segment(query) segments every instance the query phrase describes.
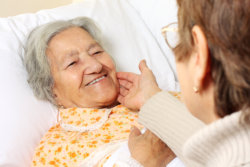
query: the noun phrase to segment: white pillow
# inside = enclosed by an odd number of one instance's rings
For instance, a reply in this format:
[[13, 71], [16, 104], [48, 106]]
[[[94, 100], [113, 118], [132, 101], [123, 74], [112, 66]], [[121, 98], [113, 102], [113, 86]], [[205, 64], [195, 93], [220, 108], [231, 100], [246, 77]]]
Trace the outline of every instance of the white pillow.
[[150, 29], [143, 19], [138, 11], [125, 0], [84, 0], [83, 2], [69, 5], [53, 9], [40, 11], [34, 14], [25, 14], [13, 17], [5, 18], [0, 18], [0, 74], [1, 78], [0, 87], [0, 102], [1, 106], [0, 115], [0, 131], [1, 135], [0, 142], [0, 166], [18, 166], [22, 167], [26, 166], [30, 166], [34, 150], [43, 135], [52, 125], [56, 123], [57, 111], [47, 102], [36, 100], [26, 81], [26, 73], [21, 61], [23, 54], [23, 48], [25, 44], [25, 40], [30, 31], [36, 26], [58, 19], [69, 19], [80, 16], [86, 16], [90, 17], [96, 21], [100, 27], [105, 37], [105, 41], [107, 50], [115, 60], [117, 65], [118, 70], [126, 71], [139, 72], [138, 68], [138, 64], [141, 59], [146, 59], [156, 76], [161, 88], [173, 90], [176, 89], [174, 72], [170, 66], [165, 65], [169, 63], [161, 47], [153, 35]]
[[[167, 63], [170, 67], [173, 72], [175, 72], [175, 76], [177, 76], [176, 74], [175, 59], [172, 51], [167, 45], [164, 38], [161, 33], [161, 28], [171, 23], [176, 22], [177, 22], [177, 7], [176, 0], [128, 0], [129, 4], [138, 12], [138, 14], [147, 26], [148, 29], [152, 34], [162, 51], [165, 56], [165, 61], [162, 63]], [[163, 88], [167, 89], [171, 89], [175, 91], [179, 91], [180, 90], [178, 80], [177, 82], [177, 77], [175, 77], [176, 85], [174, 89], [170, 88], [167, 88], [165, 84], [169, 82], [170, 81], [165, 81], [161, 80], [159, 84], [163, 83]]]

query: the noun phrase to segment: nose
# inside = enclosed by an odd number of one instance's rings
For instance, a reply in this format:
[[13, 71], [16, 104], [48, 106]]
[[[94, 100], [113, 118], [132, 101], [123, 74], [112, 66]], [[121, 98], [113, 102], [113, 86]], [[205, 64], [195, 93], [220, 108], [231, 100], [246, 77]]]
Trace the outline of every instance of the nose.
[[103, 65], [96, 59], [90, 56], [85, 60], [86, 62], [85, 61], [86, 66], [84, 67], [86, 67], [84, 71], [84, 73], [88, 75], [88, 74], [99, 73], [102, 71]]

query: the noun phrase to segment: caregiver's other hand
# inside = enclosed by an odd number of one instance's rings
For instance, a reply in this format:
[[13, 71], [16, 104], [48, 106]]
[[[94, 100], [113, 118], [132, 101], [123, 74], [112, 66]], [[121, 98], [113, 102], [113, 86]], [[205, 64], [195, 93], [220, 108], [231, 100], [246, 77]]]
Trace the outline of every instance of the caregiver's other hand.
[[163, 142], [155, 135], [151, 132], [147, 130], [144, 134], [141, 134], [140, 130], [138, 129], [139, 128], [133, 127], [130, 134], [128, 144], [129, 149], [132, 157], [142, 164], [145, 167], [166, 167], [166, 165], [170, 163], [176, 156], [168, 146]]
[[145, 60], [142, 60], [139, 65], [139, 68], [142, 74], [138, 75], [133, 73], [125, 72], [117, 72], [117, 77], [120, 84], [120, 93], [118, 97], [118, 101], [123, 105], [131, 109], [136, 111], [140, 109], [141, 107], [146, 101], [148, 99], [152, 96], [162, 90], [159, 88], [154, 75], [151, 70], [147, 67], [146, 62]]

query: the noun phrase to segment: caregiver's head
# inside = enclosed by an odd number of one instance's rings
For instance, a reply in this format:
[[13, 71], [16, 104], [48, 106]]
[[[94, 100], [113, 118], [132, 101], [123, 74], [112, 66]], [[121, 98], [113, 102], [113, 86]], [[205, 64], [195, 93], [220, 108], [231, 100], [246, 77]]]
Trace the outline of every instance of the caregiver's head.
[[28, 81], [33, 90], [34, 94], [40, 99], [48, 100], [50, 102], [58, 106], [62, 106], [66, 108], [71, 107], [100, 107], [112, 105], [118, 96], [119, 86], [116, 76], [116, 72], [114, 63], [112, 59], [100, 44], [100, 34], [96, 26], [90, 19], [83, 17], [66, 21], [56, 21], [41, 26], [32, 31], [27, 41], [27, 44], [25, 52], [24, 63], [28, 73]]
[[235, 1], [229, 0], [177, 0], [179, 8], [178, 13], [178, 27], [180, 39], [179, 44], [173, 49], [176, 57], [178, 75], [185, 103], [189, 109], [195, 116], [208, 123], [237, 111], [242, 111], [242, 117], [250, 123], [250, 60], [250, 0], [239, 0]]

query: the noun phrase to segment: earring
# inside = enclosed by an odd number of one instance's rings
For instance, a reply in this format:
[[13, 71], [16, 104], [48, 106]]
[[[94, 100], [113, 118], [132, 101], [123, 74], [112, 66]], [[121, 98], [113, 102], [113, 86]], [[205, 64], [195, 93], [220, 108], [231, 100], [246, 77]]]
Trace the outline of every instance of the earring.
[[193, 89], [195, 93], [198, 93], [199, 92], [199, 88], [195, 86], [194, 85]]

